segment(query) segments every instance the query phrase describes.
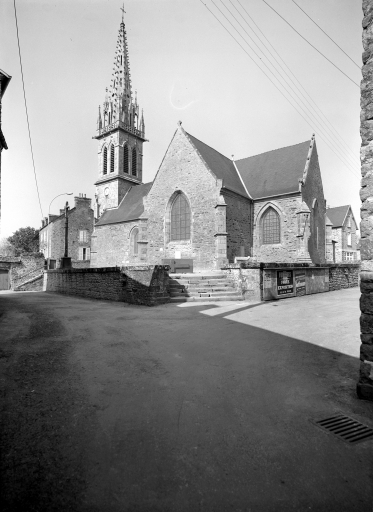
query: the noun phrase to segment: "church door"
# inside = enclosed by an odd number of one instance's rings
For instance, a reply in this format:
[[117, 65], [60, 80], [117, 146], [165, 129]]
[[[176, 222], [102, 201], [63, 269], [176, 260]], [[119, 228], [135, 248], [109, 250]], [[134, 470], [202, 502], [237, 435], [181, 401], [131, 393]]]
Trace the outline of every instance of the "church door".
[[8, 290], [9, 288], [8, 270], [0, 269], [0, 290]]

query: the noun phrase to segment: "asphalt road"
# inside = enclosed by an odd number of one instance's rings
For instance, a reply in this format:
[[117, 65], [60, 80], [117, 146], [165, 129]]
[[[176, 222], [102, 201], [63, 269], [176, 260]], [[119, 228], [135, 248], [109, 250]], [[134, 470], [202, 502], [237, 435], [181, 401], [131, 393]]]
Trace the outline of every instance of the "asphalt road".
[[348, 511], [373, 512], [373, 440], [351, 446], [316, 427], [312, 422], [339, 411], [373, 427], [373, 403], [357, 400], [355, 393], [359, 364], [358, 357], [358, 289], [256, 305], [170, 305], [148, 308], [41, 293], [0, 293], [1, 459], [1, 511], [145, 512], [150, 511]]

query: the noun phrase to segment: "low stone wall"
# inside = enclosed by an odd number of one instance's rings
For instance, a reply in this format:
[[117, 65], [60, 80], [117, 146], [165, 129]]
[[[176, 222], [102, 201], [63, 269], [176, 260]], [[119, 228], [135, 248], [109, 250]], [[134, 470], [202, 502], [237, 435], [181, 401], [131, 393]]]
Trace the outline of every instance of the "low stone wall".
[[15, 288], [15, 291], [43, 291], [43, 274], [41, 274]]
[[344, 263], [340, 264], [326, 265], [329, 266], [329, 291], [332, 291], [346, 288], [355, 287], [359, 286], [360, 263]]
[[44, 291], [60, 293], [94, 299], [120, 301], [134, 304], [151, 306], [169, 302], [168, 277], [168, 266], [148, 265], [139, 267], [116, 267], [81, 269], [64, 269], [49, 270], [44, 273]]
[[[327, 274], [326, 272], [325, 285], [326, 289], [321, 289], [321, 291], [330, 291], [359, 286], [359, 281], [360, 263], [350, 263], [315, 265], [310, 265], [306, 263], [269, 263], [245, 261], [227, 265], [221, 269], [234, 283], [237, 289], [241, 291], [246, 301], [256, 301], [263, 300], [263, 273], [265, 269], [286, 268], [297, 270], [304, 269], [316, 269], [320, 268], [329, 269], [329, 290], [327, 290], [328, 286], [327, 281]], [[303, 296], [306, 292], [297, 294]], [[324, 276], [322, 278], [324, 283]]]

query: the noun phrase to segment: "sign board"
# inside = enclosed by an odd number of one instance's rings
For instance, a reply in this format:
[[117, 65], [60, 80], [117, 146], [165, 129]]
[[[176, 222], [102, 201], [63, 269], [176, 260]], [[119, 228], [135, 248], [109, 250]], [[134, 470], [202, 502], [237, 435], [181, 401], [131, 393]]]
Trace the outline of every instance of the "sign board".
[[294, 289], [293, 270], [277, 270], [277, 296], [283, 296], [294, 295]]
[[297, 295], [301, 295], [306, 293], [306, 277], [305, 270], [301, 269], [303, 270], [296, 270], [295, 273], [295, 281], [296, 293]]
[[272, 274], [271, 271], [268, 271], [264, 270], [263, 275], [263, 288], [272, 288], [272, 277], [271, 279]]

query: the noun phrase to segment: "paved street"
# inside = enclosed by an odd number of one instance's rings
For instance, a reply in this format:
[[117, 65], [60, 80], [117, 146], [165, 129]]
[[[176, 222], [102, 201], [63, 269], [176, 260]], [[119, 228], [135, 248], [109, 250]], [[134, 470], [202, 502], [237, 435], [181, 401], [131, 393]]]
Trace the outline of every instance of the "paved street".
[[348, 511], [373, 512], [373, 440], [351, 446], [318, 428], [311, 422], [341, 412], [373, 427], [373, 403], [358, 400], [355, 393], [359, 364], [359, 289], [347, 290], [262, 304], [237, 303], [168, 305], [150, 308], [43, 293], [0, 293], [1, 450], [2, 494], [1, 511], [61, 511], [94, 512], [253, 511]]

